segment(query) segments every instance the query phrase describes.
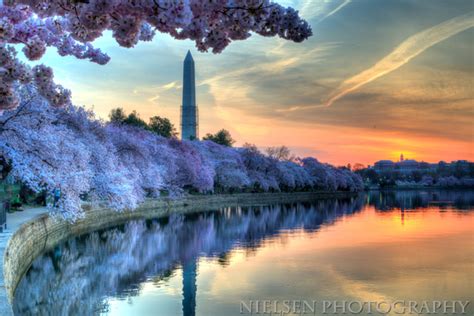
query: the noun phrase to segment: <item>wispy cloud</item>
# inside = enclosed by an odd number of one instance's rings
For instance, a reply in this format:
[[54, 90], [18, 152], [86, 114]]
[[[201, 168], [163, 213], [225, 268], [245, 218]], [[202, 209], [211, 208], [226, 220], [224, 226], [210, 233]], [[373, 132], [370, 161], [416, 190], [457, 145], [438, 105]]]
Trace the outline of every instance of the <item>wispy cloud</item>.
[[[313, 26], [321, 22], [327, 18], [335, 14], [343, 8], [353, 0], [303, 0], [301, 1], [296, 1], [296, 3], [288, 3], [288, 5], [294, 5], [298, 9], [301, 16], [308, 20], [316, 19], [311, 23]], [[283, 55], [287, 54], [286, 47], [287, 49], [289, 42], [286, 40], [276, 38], [273, 40], [279, 44], [270, 49], [266, 49], [264, 53], [268, 56], [273, 55]], [[282, 5], [287, 5], [287, 4], [283, 2]]]
[[[299, 6], [300, 12], [302, 16], [308, 19], [316, 18], [318, 23], [335, 14], [336, 13], [352, 1], [353, 0], [337, 0], [333, 1], [323, 0], [306, 0], [301, 2]], [[333, 4], [336, 3], [336, 5]]]
[[208, 86], [210, 93], [215, 101], [214, 110], [221, 119], [228, 119], [232, 121], [228, 115], [232, 107], [242, 108], [242, 105], [260, 107], [261, 105], [253, 98], [252, 93], [256, 87], [254, 82], [260, 78], [266, 78], [282, 76], [287, 71], [301, 67], [307, 67], [308, 63], [312, 65], [320, 63], [328, 57], [333, 49], [338, 47], [339, 43], [331, 42], [318, 44], [319, 45], [307, 51], [298, 51], [297, 55], [289, 48], [279, 48], [277, 53], [272, 54], [263, 59], [258, 60], [245, 67], [243, 66], [224, 72], [219, 72], [199, 82], [197, 86]]
[[474, 15], [471, 11], [470, 13], [453, 18], [435, 26], [422, 31], [410, 37], [393, 50], [393, 51], [370, 68], [346, 80], [339, 86], [325, 103], [324, 106], [330, 106], [337, 100], [367, 84], [399, 68], [404, 65], [427, 49], [438, 43], [474, 26]]
[[311, 61], [313, 64], [323, 60], [328, 56], [332, 50], [338, 47], [339, 43], [333, 42], [329, 42], [327, 43], [323, 43], [305, 52], [301, 52], [296, 55], [290, 51], [281, 47], [277, 50], [278, 52], [273, 54], [277, 57], [270, 58], [271, 61], [255, 63], [247, 67], [242, 67], [212, 76], [198, 83], [198, 85], [214, 84], [220, 81], [225, 81], [225, 85], [229, 85], [228, 79], [239, 79], [239, 85], [245, 84], [244, 80], [245, 76], [254, 73], [258, 73], [268, 75], [279, 73], [284, 71], [289, 68], [295, 68], [305, 62]]
[[329, 12], [321, 18], [318, 22], [318, 23], [321, 22], [327, 18], [333, 15], [339, 11], [351, 2], [351, 0], [346, 0], [340, 4], [335, 8], [331, 11]]
[[183, 86], [177, 81], [173, 81], [160, 87], [161, 89], [167, 91], [165, 90], [175, 89], [179, 89]]
[[134, 90], [134, 94], [139, 94], [139, 93], [147, 95], [152, 95], [146, 99], [148, 100], [146, 101], [153, 103], [157, 103], [157, 102], [161, 97], [163, 95], [170, 91], [180, 90], [182, 88], [182, 84], [178, 81], [171, 81], [171, 82], [158, 86], [153, 85], [151, 86], [144, 86]]
[[160, 98], [160, 95], [158, 94], [156, 94], [152, 97], [147, 99], [147, 101], [154, 103]]

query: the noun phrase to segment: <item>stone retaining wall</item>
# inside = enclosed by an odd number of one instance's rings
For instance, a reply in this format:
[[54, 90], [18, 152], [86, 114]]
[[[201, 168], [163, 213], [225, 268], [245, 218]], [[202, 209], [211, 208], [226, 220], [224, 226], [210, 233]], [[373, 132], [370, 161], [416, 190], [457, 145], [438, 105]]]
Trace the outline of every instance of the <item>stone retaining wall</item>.
[[107, 208], [99, 206], [93, 208], [89, 205], [84, 205], [85, 217], [73, 223], [52, 218], [45, 214], [23, 224], [11, 237], [5, 250], [3, 266], [4, 282], [9, 302], [12, 302], [16, 288], [22, 277], [27, 271], [35, 258], [59, 243], [71, 237], [80, 235], [100, 229], [110, 227], [134, 219], [147, 219], [163, 217], [175, 212], [182, 213], [188, 213], [200, 211], [215, 210], [225, 207], [240, 206], [251, 206], [308, 201], [327, 198], [346, 197], [354, 195], [353, 193], [341, 192], [332, 193], [326, 192], [300, 192], [298, 193], [271, 193], [220, 195], [202, 195], [190, 196], [177, 200], [162, 199], [158, 200], [147, 200], [134, 211], [117, 212]]

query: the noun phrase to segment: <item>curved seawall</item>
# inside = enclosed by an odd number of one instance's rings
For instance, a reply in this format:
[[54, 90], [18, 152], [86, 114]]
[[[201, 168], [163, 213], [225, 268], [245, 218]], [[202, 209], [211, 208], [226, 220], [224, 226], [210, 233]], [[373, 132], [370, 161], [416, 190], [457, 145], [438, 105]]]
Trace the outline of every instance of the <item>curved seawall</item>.
[[297, 193], [261, 193], [255, 194], [209, 195], [190, 196], [177, 200], [163, 199], [146, 201], [138, 208], [132, 211], [117, 212], [107, 208], [98, 206], [93, 208], [89, 205], [84, 205], [85, 217], [73, 223], [53, 218], [46, 214], [41, 215], [26, 222], [15, 231], [8, 242], [3, 255], [3, 263], [4, 289], [5, 293], [0, 293], [0, 306], [9, 306], [13, 299], [16, 288], [22, 277], [27, 271], [35, 258], [59, 243], [69, 238], [112, 226], [134, 219], [147, 219], [163, 217], [173, 213], [189, 213], [201, 211], [217, 210], [224, 207], [241, 206], [253, 206], [273, 204], [301, 202], [329, 198], [354, 196], [354, 193], [342, 192], [331, 193], [327, 192], [301, 192]]

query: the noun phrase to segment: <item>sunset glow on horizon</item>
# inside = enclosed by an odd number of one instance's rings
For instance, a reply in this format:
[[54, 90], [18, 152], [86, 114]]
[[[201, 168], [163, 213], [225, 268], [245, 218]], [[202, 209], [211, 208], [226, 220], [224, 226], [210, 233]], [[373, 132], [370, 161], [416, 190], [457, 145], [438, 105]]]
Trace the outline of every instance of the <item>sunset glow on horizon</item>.
[[342, 165], [360, 163], [368, 166], [381, 159], [397, 160], [402, 152], [406, 159], [431, 162], [461, 160], [474, 160], [473, 147], [473, 55], [474, 21], [472, 2], [459, 0], [405, 1], [282, 0], [278, 3], [295, 7], [312, 26], [314, 34], [308, 41], [298, 44], [275, 38], [265, 38], [255, 35], [246, 41], [234, 42], [221, 54], [198, 53], [191, 41], [178, 41], [160, 33], [151, 43], [140, 43], [133, 49], [119, 48], [109, 33], [93, 43], [111, 56], [110, 64], [102, 66], [69, 57], [60, 57], [54, 49], [49, 49], [42, 62], [54, 68], [57, 82], [72, 90], [74, 103], [92, 108], [99, 118], [107, 119], [111, 108], [122, 107], [128, 112], [135, 110], [146, 120], [153, 115], [168, 117], [179, 131], [182, 83], [182, 63], [188, 49], [192, 52], [196, 66], [197, 101], [200, 112], [200, 137], [224, 128], [230, 131], [238, 146], [251, 142], [261, 148], [285, 145], [297, 156], [315, 156], [319, 161]]

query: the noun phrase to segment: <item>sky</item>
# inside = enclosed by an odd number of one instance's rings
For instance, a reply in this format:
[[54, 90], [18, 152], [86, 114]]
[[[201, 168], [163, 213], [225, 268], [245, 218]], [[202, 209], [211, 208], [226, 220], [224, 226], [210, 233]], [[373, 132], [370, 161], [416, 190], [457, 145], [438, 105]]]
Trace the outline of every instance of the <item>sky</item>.
[[179, 114], [182, 84], [182, 63], [188, 49], [192, 52], [196, 66], [197, 100], [200, 116], [199, 134], [213, 133], [222, 128], [229, 130], [239, 146], [245, 143], [255, 144], [259, 147], [286, 145], [299, 157], [313, 156], [321, 161], [340, 165], [360, 163], [369, 164], [382, 159], [397, 160], [402, 152], [406, 158], [435, 162], [461, 159], [474, 160], [473, 147], [474, 95], [474, 2], [469, 0], [289, 0], [275, 2], [296, 8], [311, 25], [314, 35], [303, 43], [293, 43], [275, 37], [265, 38], [254, 34], [249, 40], [234, 42], [220, 55], [198, 52], [191, 41], [175, 40], [165, 34], [158, 34], [152, 42], [142, 42], [132, 49], [120, 48], [108, 33], [93, 43], [111, 55], [111, 62], [103, 66], [70, 57], [61, 57], [51, 48], [41, 62], [54, 68], [56, 81], [72, 90], [74, 103], [94, 110], [98, 117], [105, 119], [112, 108], [122, 107], [129, 112], [135, 109], [145, 120], [154, 115], [168, 117], [179, 130]]

